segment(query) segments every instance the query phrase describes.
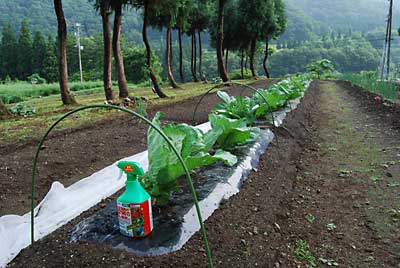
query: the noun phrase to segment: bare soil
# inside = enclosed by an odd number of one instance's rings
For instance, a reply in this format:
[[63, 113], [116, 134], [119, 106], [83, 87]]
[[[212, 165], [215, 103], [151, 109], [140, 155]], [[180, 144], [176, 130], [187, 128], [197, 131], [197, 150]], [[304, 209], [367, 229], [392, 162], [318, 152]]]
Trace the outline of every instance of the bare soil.
[[[288, 116], [281, 131], [277, 131], [277, 138], [262, 158], [258, 170], [252, 172], [239, 193], [224, 203], [205, 223], [216, 267], [326, 267], [337, 264], [341, 267], [400, 267], [400, 195], [400, 145], [399, 132], [394, 121], [396, 109], [383, 104], [377, 104], [363, 92], [347, 83], [339, 82], [315, 81], [307, 92], [300, 106]], [[102, 204], [84, 213], [79, 217], [24, 251], [11, 263], [10, 267], [206, 267], [206, 259], [199, 232], [182, 249], [174, 253], [157, 257], [143, 258], [105, 245], [84, 242], [74, 243], [68, 242], [69, 233], [75, 224], [109, 202], [105, 200]], [[128, 132], [113, 130], [109, 137], [120, 136], [127, 145], [132, 137]], [[90, 159], [91, 146], [81, 143], [83, 159]], [[103, 136], [111, 130], [108, 125], [104, 131], [92, 129], [92, 136]], [[127, 131], [129, 122], [118, 122], [117, 126]], [[95, 152], [111, 150], [107, 145], [102, 149], [97, 146]], [[110, 156], [110, 161], [125, 156], [116, 151], [115, 159]], [[86, 142], [90, 140], [90, 134], [80, 136]], [[106, 162], [103, 157], [88, 163]]]

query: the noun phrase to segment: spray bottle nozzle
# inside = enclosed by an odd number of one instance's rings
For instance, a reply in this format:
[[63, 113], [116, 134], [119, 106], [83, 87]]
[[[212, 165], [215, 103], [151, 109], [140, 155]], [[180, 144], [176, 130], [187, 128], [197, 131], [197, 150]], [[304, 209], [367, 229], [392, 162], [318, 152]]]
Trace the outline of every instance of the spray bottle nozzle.
[[[131, 161], [119, 161], [117, 165], [121, 170], [121, 172], [123, 172], [127, 174], [127, 179], [130, 180], [134, 180], [138, 178], [139, 176], [143, 176], [144, 175], [144, 171], [143, 170], [139, 163]], [[121, 173], [120, 178], [122, 174], [123, 173]]]

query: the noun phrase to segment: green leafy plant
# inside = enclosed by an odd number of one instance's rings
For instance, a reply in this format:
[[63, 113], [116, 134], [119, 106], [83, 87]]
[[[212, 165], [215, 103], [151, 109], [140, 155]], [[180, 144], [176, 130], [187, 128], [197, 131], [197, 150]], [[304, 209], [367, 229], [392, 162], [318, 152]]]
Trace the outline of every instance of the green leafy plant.
[[333, 71], [334, 71], [334, 67], [333, 63], [329, 60], [325, 59], [321, 59], [323, 60], [320, 60], [312, 62], [306, 66], [308, 72], [315, 74], [316, 74], [318, 79], [320, 79], [322, 75], [327, 74]]
[[339, 266], [339, 265], [336, 261], [332, 259], [328, 259], [321, 257], [320, 256], [319, 261], [323, 264], [325, 264], [329, 266]]
[[294, 250], [294, 254], [298, 260], [299, 259], [301, 261], [305, 261], [309, 264], [306, 266], [312, 268], [316, 267], [316, 259], [310, 251], [310, 246], [307, 241], [301, 239], [296, 241], [296, 246]]
[[18, 104], [11, 108], [10, 111], [13, 114], [26, 117], [32, 116], [36, 114], [36, 109], [35, 107], [25, 106], [23, 104], [19, 103]]
[[217, 94], [221, 101], [214, 109], [213, 112], [218, 115], [223, 115], [227, 117], [227, 118], [236, 119], [246, 118], [247, 124], [250, 124], [256, 121], [256, 111], [259, 107], [253, 100], [247, 97], [230, 97], [227, 93], [223, 91], [219, 91]]
[[332, 231], [336, 229], [338, 227], [333, 223], [328, 223], [326, 226], [326, 227], [328, 231]]
[[[172, 192], [178, 190], [177, 182], [177, 178], [184, 174], [184, 170], [176, 155], [159, 133], [152, 128], [149, 128], [148, 135], [148, 148], [149, 170], [142, 179], [144, 186], [160, 205], [165, 204], [170, 199]], [[237, 157], [221, 149], [216, 150], [215, 154], [210, 154], [209, 151], [217, 141], [218, 136], [212, 135], [206, 136], [200, 130], [185, 124], [169, 124], [161, 129], [170, 139], [174, 145], [178, 150], [183, 158], [189, 170], [191, 170], [214, 163], [218, 161], [222, 161], [229, 166], [234, 166], [237, 162]], [[153, 124], [160, 126], [160, 120], [163, 114], [158, 111], [153, 120]]]
[[39, 74], [35, 73], [36, 74], [33, 74], [26, 79], [32, 84], [45, 84], [47, 82], [46, 79], [42, 78]]
[[231, 150], [238, 146], [244, 145], [255, 140], [259, 136], [260, 130], [259, 128], [251, 128], [247, 126], [247, 122], [246, 118], [238, 119], [232, 119], [228, 118], [223, 115], [210, 114], [209, 118], [212, 128], [210, 131], [205, 134], [205, 141], [207, 142], [216, 140], [219, 147], [225, 150]]
[[315, 216], [311, 214], [307, 214], [305, 217], [308, 222], [311, 223], [311, 224], [315, 222], [316, 218]]

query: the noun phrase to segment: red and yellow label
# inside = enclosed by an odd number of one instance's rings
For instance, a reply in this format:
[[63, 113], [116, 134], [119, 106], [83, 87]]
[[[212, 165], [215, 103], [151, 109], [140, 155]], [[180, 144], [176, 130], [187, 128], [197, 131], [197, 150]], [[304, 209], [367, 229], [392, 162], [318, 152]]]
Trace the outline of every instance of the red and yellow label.
[[140, 204], [127, 204], [118, 202], [118, 214], [120, 229], [121, 233], [126, 236], [139, 238], [148, 236], [151, 232], [153, 228], [151, 202], [150, 198], [144, 202]]
[[124, 171], [128, 173], [130, 173], [134, 171], [135, 170], [133, 166], [131, 165], [125, 165], [124, 167]]

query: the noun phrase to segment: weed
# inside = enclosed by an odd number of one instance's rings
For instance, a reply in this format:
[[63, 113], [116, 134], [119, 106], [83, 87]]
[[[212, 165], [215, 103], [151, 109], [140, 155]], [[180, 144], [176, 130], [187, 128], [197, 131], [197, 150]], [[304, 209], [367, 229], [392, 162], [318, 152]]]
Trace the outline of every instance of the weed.
[[294, 254], [298, 260], [303, 261], [309, 262], [308, 263], [307, 267], [312, 268], [316, 267], [316, 259], [312, 254], [310, 251], [310, 246], [307, 241], [301, 239], [296, 241], [296, 247], [294, 250]]
[[389, 211], [391, 217], [393, 222], [395, 223], [400, 222], [400, 209], [398, 210], [393, 209]]
[[10, 110], [13, 114], [22, 116], [27, 117], [32, 116], [36, 114], [36, 109], [35, 107], [25, 106], [20, 103], [18, 103], [18, 104], [11, 108]]
[[345, 169], [341, 169], [339, 170], [338, 171], [338, 176], [341, 177], [349, 177], [352, 173], [352, 171], [350, 170]]
[[339, 266], [339, 265], [336, 261], [332, 259], [328, 259], [321, 257], [320, 256], [319, 261], [323, 264], [325, 264], [329, 266]]
[[332, 231], [336, 229], [338, 227], [333, 223], [328, 223], [326, 226], [326, 227], [328, 231]]
[[315, 222], [316, 218], [315, 216], [311, 214], [307, 214], [305, 217], [308, 222], [311, 223], [311, 224]]
[[400, 182], [391, 182], [393, 183], [388, 183], [387, 186], [390, 187], [400, 187]]
[[375, 73], [366, 72], [362, 72], [359, 74], [344, 74], [340, 79], [344, 80], [348, 80], [359, 86], [377, 94], [381, 95], [384, 99], [388, 99], [392, 101], [396, 100], [399, 94], [397, 87], [394, 83], [390, 83], [383, 81], [378, 81]]
[[380, 176], [374, 176], [370, 177], [371, 180], [376, 183], [377, 182], [382, 180], [383, 178]]
[[337, 150], [337, 148], [332, 146], [328, 148], [329, 151], [336, 152]]

